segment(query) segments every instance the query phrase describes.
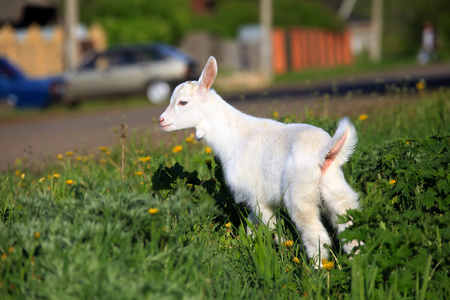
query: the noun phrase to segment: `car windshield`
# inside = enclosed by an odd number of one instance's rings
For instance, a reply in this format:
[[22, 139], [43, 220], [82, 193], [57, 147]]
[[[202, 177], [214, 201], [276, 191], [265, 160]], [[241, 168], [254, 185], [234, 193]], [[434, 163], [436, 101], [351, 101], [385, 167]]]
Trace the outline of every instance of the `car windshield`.
[[186, 63], [190, 63], [191, 61], [191, 59], [186, 53], [182, 52], [175, 48], [169, 45], [161, 43], [157, 43], [156, 46], [162, 53], [166, 54], [166, 55], [180, 60]]
[[[79, 70], [105, 70], [111, 67], [124, 66], [134, 64], [138, 64], [164, 60], [167, 56], [175, 57], [175, 52], [168, 48], [163, 49], [159, 47], [151, 46], [133, 46], [135, 47], [113, 48], [101, 53], [95, 53], [88, 55], [80, 65]], [[181, 57], [178, 53], [177, 57]]]

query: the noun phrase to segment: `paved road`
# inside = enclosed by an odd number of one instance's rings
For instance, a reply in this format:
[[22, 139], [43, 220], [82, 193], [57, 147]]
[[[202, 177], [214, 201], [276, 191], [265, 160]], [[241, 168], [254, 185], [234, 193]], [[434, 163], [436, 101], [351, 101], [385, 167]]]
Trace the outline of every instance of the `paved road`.
[[[348, 93], [361, 94], [377, 93], [382, 94], [395, 92], [395, 88], [408, 89], [415, 89], [416, 82], [425, 79], [427, 88], [432, 89], [436, 89], [442, 86], [450, 86], [450, 64], [442, 64], [420, 67], [412, 67], [375, 73], [361, 76], [343, 77], [342, 79], [330, 80], [326, 80], [312, 84], [305, 83], [301, 83], [294, 86], [285, 86], [267, 91], [247, 93], [245, 98], [249, 100], [253, 99], [289, 97], [314, 97], [325, 94], [346, 96]], [[237, 99], [243, 97], [240, 95], [230, 99]]]
[[[17, 158], [28, 158], [36, 167], [48, 157], [76, 149], [81, 152], [87, 152], [100, 146], [111, 146], [116, 144], [118, 140], [118, 135], [113, 128], [118, 128], [123, 121], [127, 124], [129, 131], [136, 131], [143, 130], [150, 131], [154, 145], [163, 139], [172, 138], [170, 134], [159, 132], [156, 120], [166, 107], [149, 107], [130, 109], [125, 111], [113, 110], [86, 113], [74, 112], [58, 116], [46, 117], [36, 117], [22, 120], [0, 121], [0, 171], [6, 171], [10, 165], [14, 170], [14, 163]], [[313, 85], [301, 84], [294, 86], [276, 88], [269, 91], [248, 93], [244, 98], [240, 95], [231, 95], [224, 97], [239, 109], [247, 113], [262, 117], [270, 116], [271, 112], [276, 110], [282, 114], [303, 113], [305, 106], [314, 107], [318, 95], [326, 93], [333, 95], [345, 94], [350, 91], [360, 93], [385, 92], [386, 87], [393, 84], [412, 87], [421, 78], [425, 77], [428, 87], [450, 86], [450, 65], [424, 67], [380, 73], [370, 76], [368, 75], [360, 78], [336, 80], [331, 83], [324, 81]], [[342, 105], [330, 104], [333, 113], [347, 115], [353, 113]], [[347, 101], [345, 105], [353, 109], [362, 102], [355, 98], [353, 105]]]

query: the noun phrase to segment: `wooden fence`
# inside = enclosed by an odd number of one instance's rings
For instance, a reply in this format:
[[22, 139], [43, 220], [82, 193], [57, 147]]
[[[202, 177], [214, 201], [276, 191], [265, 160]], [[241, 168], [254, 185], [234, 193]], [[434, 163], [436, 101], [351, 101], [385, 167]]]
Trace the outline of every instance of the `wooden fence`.
[[280, 29], [273, 29], [273, 66], [275, 74], [283, 74], [289, 70], [298, 71], [307, 68], [331, 67], [337, 65], [347, 65], [353, 63], [353, 55], [350, 48], [350, 35], [348, 30], [339, 33], [315, 29], [310, 29], [296, 28], [288, 31]]
[[[0, 30], [0, 56], [5, 56], [20, 67], [25, 73], [31, 76], [44, 76], [63, 72], [65, 68], [64, 57], [64, 32], [61, 26], [56, 26], [52, 31], [50, 36], [46, 36], [39, 25], [33, 24], [27, 30], [23, 37], [19, 36], [12, 26], [8, 25], [4, 25]], [[94, 49], [101, 50], [106, 49], [106, 35], [101, 27], [94, 25], [89, 29], [88, 38], [90, 43]]]

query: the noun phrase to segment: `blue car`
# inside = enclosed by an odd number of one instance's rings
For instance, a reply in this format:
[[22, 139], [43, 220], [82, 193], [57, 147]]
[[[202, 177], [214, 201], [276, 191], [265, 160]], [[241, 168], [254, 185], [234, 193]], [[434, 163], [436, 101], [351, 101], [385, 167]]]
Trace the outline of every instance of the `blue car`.
[[65, 80], [61, 77], [29, 78], [14, 65], [9, 61], [6, 58], [0, 57], [0, 104], [5, 102], [13, 107], [20, 108], [45, 108], [54, 103], [60, 102], [66, 95], [68, 90], [68, 86]]

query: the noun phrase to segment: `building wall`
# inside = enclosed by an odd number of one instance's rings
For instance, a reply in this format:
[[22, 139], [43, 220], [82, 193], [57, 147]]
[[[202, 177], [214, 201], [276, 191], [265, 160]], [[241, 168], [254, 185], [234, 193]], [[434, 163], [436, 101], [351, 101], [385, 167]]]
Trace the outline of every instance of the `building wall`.
[[[25, 34], [21, 34], [8, 24], [0, 28], [0, 56], [4, 56], [16, 64], [27, 74], [31, 76], [44, 76], [54, 74], [61, 73], [65, 70], [64, 47], [64, 32], [61, 26], [54, 26], [51, 31], [45, 30], [37, 24], [33, 24], [26, 30]], [[94, 25], [89, 29], [88, 38], [90, 43], [95, 50], [102, 50], [106, 48], [106, 35], [101, 27]], [[78, 54], [82, 55], [81, 50], [81, 46]]]

